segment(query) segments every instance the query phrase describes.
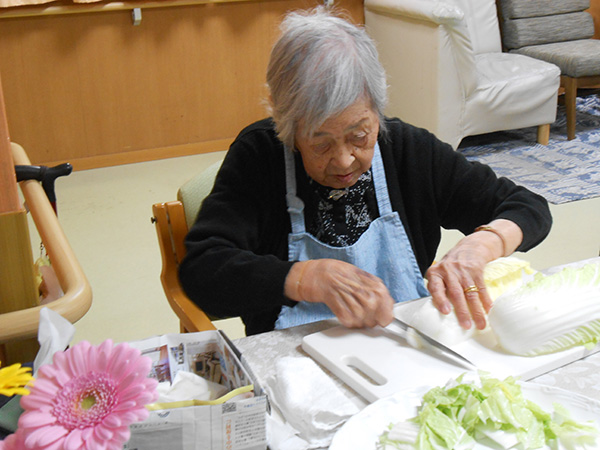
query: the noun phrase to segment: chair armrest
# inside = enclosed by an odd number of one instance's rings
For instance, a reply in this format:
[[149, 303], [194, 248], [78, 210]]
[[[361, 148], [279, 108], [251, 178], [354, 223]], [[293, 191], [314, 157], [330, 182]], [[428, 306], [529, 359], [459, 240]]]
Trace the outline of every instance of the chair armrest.
[[209, 317], [194, 303], [187, 296], [180, 286], [175, 270], [165, 273], [164, 271], [161, 280], [167, 298], [172, 309], [179, 318], [181, 327], [181, 332], [194, 332], [217, 329], [214, 325]]
[[[90, 309], [92, 298], [92, 292], [88, 281], [74, 253], [71, 248], [52, 207], [40, 183], [34, 180], [20, 182], [20, 187], [42, 241], [50, 259], [64, 294], [63, 296], [47, 304], [22, 310], [5, 313], [0, 315], [0, 342], [6, 342], [11, 340], [32, 338], [38, 335], [39, 315], [41, 308], [46, 307], [54, 310], [73, 323], [80, 319]], [[27, 165], [31, 164], [23, 148], [13, 142], [12, 147], [14, 163], [18, 165]]]
[[416, 0], [365, 0], [364, 5], [366, 9], [377, 12], [401, 16], [432, 22], [436, 24], [452, 24], [457, 22], [463, 20], [464, 14], [460, 9], [455, 6], [443, 2]]

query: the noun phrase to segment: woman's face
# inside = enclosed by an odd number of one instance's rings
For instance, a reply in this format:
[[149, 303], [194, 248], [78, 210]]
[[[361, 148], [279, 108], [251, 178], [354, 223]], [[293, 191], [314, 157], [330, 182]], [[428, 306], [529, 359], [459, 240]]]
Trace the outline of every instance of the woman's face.
[[368, 101], [361, 99], [356, 102], [338, 115], [330, 118], [311, 136], [306, 136], [303, 132], [303, 124], [300, 122], [295, 138], [296, 147], [301, 154], [304, 167], [308, 175], [319, 184], [336, 189], [342, 189], [354, 185], [360, 176], [370, 168], [379, 130], [379, 115], [373, 111]]

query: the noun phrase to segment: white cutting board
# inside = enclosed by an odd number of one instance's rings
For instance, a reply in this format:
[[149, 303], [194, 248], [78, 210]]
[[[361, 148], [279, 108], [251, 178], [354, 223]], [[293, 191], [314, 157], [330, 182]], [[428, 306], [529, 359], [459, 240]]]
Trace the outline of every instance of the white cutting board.
[[[441, 385], [470, 369], [449, 358], [445, 358], [435, 351], [410, 347], [402, 337], [390, 330], [381, 328], [356, 330], [339, 326], [303, 337], [302, 347], [310, 356], [337, 376], [368, 401], [372, 402], [390, 395], [402, 389]], [[472, 362], [479, 370], [483, 370], [498, 378], [504, 378], [512, 375], [526, 381], [593, 353], [600, 351], [600, 344], [590, 351], [580, 346], [558, 353], [533, 357], [524, 357], [507, 354], [497, 346], [491, 330], [487, 330], [451, 348]], [[428, 298], [397, 305], [395, 312], [398, 317], [403, 317], [402, 308], [412, 309]]]

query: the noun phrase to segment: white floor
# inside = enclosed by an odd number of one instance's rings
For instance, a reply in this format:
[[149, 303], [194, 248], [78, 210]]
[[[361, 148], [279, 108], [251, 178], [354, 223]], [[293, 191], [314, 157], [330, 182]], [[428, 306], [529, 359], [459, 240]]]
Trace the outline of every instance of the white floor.
[[[59, 219], [93, 289], [93, 304], [88, 313], [76, 324], [75, 343], [85, 339], [96, 345], [109, 337], [116, 342], [131, 341], [159, 334], [179, 332], [178, 320], [168, 305], [159, 280], [161, 264], [155, 229], [150, 220], [152, 203], [175, 199], [178, 187], [190, 178], [221, 157], [223, 152], [76, 172], [56, 182]], [[519, 256], [531, 262], [533, 268], [539, 269], [597, 256], [600, 252], [600, 197], [561, 205], [550, 205], [555, 221], [550, 236], [540, 245], [529, 253]], [[216, 322], [233, 339], [243, 336], [243, 328], [237, 319]], [[461, 238], [458, 232], [445, 232], [439, 256]], [[36, 233], [32, 228], [32, 248], [38, 248], [40, 243]]]

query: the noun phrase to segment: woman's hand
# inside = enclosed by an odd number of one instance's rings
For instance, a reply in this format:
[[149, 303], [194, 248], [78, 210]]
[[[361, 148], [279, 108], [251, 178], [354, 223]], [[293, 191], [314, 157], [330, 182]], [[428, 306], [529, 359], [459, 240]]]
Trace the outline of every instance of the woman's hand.
[[351, 328], [382, 326], [387, 326], [393, 320], [393, 309], [394, 301], [381, 279], [362, 270], [351, 264], [342, 261], [331, 259], [319, 259], [295, 263], [289, 273], [285, 283], [285, 295], [297, 301], [318, 302], [325, 303], [344, 326]]
[[500, 219], [489, 224], [495, 231], [484, 230], [473, 233], [465, 237], [443, 257], [439, 263], [432, 266], [427, 270], [428, 287], [433, 299], [433, 303], [439, 311], [448, 315], [453, 309], [461, 326], [466, 329], [470, 329], [473, 321], [478, 329], [483, 329], [486, 325], [486, 315], [492, 307], [492, 301], [486, 288], [484, 280], [484, 268], [487, 263], [502, 256], [506, 256], [514, 251], [522, 240], [522, 230], [514, 223], [504, 219]]
[[433, 302], [437, 309], [444, 314], [452, 313], [452, 306], [461, 326], [466, 329], [470, 329], [473, 321], [478, 329], [483, 329], [486, 325], [486, 316], [492, 305], [492, 301], [485, 287], [483, 273], [486, 263], [491, 261], [488, 249], [480, 241], [482, 236], [475, 236], [482, 233], [477, 233], [466, 237], [447, 253], [440, 262], [430, 267], [427, 272], [428, 288], [432, 296]]

